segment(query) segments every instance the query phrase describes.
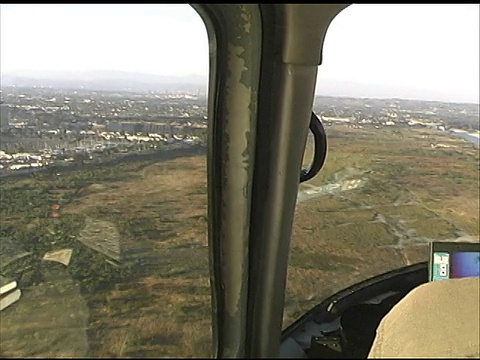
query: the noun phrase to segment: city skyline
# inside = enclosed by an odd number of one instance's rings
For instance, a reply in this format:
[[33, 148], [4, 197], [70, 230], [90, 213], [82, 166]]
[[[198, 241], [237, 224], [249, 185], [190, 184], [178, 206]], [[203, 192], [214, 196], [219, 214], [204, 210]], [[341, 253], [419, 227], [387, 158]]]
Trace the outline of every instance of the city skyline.
[[[460, 102], [479, 102], [479, 11], [476, 5], [352, 5], [336, 16], [327, 33], [323, 53], [323, 64], [318, 68], [317, 95], [379, 97], [393, 97]], [[30, 71], [51, 72], [102, 70], [111, 70], [173, 76], [208, 76], [208, 41], [205, 26], [194, 9], [185, 4], [139, 5], [1, 5], [1, 74], [19, 73], [26, 74]]]

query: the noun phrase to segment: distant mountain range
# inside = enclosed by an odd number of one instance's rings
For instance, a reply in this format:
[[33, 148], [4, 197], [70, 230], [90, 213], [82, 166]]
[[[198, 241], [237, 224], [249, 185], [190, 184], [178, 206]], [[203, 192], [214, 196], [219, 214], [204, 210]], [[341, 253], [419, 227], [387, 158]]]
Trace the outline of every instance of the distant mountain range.
[[193, 91], [200, 91], [205, 92], [207, 85], [207, 78], [196, 75], [182, 77], [178, 76], [156, 75], [141, 73], [107, 70], [100, 70], [96, 71], [72, 72], [45, 72], [27, 71], [23, 72], [2, 74], [1, 79], [2, 86], [8, 86], [27, 87], [40, 86], [57, 88], [80, 89], [85, 89], [101, 91], [142, 91], [146, 90], [151, 91], [155, 90], [162, 91], [166, 90]]
[[[97, 71], [71, 72], [64, 72], [26, 71], [1, 74], [1, 86], [8, 86], [27, 87], [40, 86], [57, 88], [80, 89], [103, 91], [189, 91], [206, 93], [208, 81], [207, 77], [199, 75], [183, 76], [155, 75], [142, 73], [110, 70], [95, 70]], [[362, 98], [396, 98], [418, 100], [429, 100], [449, 102], [470, 103], [479, 103], [478, 97], [466, 98], [459, 92], [449, 92], [445, 91], [402, 86], [394, 86], [383, 84], [371, 84], [362, 82], [326, 79], [320, 78], [317, 82], [316, 94], [323, 96]]]
[[412, 86], [379, 84], [341, 80], [323, 79], [319, 78], [317, 81], [316, 94], [326, 96], [361, 98], [368, 98], [389, 99], [393, 98], [411, 100], [432, 101], [436, 101], [454, 103], [471, 103], [478, 104], [479, 100], [478, 96], [467, 95], [456, 89], [448, 91], [440, 89], [433, 89], [417, 88], [414, 83]]

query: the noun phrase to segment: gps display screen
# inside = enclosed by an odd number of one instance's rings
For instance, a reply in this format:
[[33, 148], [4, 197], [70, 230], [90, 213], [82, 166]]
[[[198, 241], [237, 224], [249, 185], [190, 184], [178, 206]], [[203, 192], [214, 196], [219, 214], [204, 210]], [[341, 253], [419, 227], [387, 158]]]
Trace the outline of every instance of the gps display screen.
[[437, 242], [432, 242], [430, 248], [430, 263], [429, 280], [432, 281], [444, 280], [453, 278], [476, 277], [480, 277], [480, 243]]

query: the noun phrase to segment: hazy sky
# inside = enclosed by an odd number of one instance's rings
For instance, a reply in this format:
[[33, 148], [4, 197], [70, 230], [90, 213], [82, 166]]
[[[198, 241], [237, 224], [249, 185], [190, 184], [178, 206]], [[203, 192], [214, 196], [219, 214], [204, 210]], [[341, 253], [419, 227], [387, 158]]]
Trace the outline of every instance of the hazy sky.
[[[80, 5], [76, 4], [46, 5], [5, 5], [1, 4], [0, 62], [2, 74], [22, 70], [59, 71], [109, 69], [168, 75], [208, 75], [208, 43], [205, 27], [196, 12], [187, 5]], [[392, 89], [393, 95], [432, 98], [443, 100], [479, 102], [480, 48], [479, 5], [412, 5], [352, 5], [339, 14], [329, 28], [324, 49], [324, 62], [319, 69], [319, 79], [354, 82], [367, 85], [368, 89], [381, 91], [387, 86]]]

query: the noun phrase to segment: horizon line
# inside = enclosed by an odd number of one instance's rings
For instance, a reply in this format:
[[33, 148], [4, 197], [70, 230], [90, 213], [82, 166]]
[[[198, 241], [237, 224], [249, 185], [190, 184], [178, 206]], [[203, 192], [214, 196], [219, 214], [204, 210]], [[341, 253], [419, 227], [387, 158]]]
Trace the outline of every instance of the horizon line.
[[[111, 73], [121, 73], [135, 75], [142, 75], [156, 77], [181, 78], [183, 79], [188, 78], [201, 78], [205, 80], [206, 84], [189, 84], [184, 83], [180, 85], [194, 85], [208, 88], [209, 75], [194, 73], [178, 75], [157, 74], [145, 72], [128, 70], [104, 69], [87, 69], [83, 70], [12, 70], [4, 71], [0, 70], [0, 77], [8, 76], [17, 77], [22, 77], [28, 80], [43, 80], [80, 81], [83, 79], [63, 79], [53, 77], [54, 75], [92, 73], [98, 72]], [[425, 98], [417, 96], [412, 96], [406, 95], [402, 96], [376, 95], [371, 96], [365, 95], [359, 95], [337, 94], [326, 94], [324, 88], [320, 93], [317, 89], [321, 82], [317, 79], [315, 92], [314, 96], [321, 96], [337, 98], [368, 99], [395, 100], [420, 101], [430, 102], [449, 103], [467, 104], [480, 105], [480, 98], [476, 100], [470, 99], [466, 99], [462, 100], [458, 99], [447, 100], [442, 97], [442, 99], [434, 97]], [[351, 81], [343, 79], [336, 80], [327, 78], [322, 80], [324, 81], [338, 83], [348, 83], [360, 85], [372, 85], [365, 81]], [[45, 86], [48, 88], [53, 88], [78, 90], [82, 90], [81, 88], [68, 86]], [[405, 86], [397, 84], [390, 85], [388, 84], [374, 84], [386, 88], [401, 88]], [[39, 74], [45, 72], [46, 78], [39, 78], [32, 76], [32, 73]], [[8, 85], [4, 85], [2, 80], [1, 85], [2, 88], [15, 86], [14, 84]], [[87, 85], [89, 89], [100, 91], [116, 91], [118, 90], [106, 90], [94, 89]], [[33, 88], [33, 86], [19, 86], [23, 88]], [[24, 75], [18, 73], [23, 71], [28, 73]], [[118, 91], [126, 91], [126, 89], [119, 89]], [[88, 79], [88, 81], [95, 81], [95, 79]], [[176, 85], [171, 83], [165, 85]], [[131, 91], [142, 91], [133, 89]]]

